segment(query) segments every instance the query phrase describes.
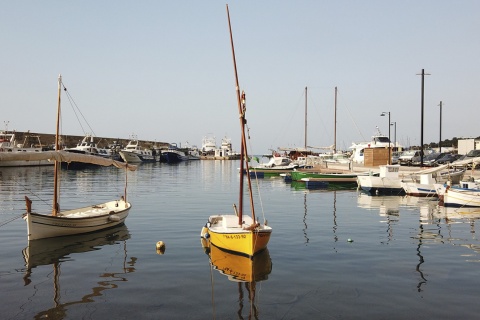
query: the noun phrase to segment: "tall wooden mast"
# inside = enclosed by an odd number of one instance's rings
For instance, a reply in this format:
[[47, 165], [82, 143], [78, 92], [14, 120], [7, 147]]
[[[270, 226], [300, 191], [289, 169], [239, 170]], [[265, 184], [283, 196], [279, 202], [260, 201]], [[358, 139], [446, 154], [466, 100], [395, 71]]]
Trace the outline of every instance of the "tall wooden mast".
[[246, 100], [245, 93], [240, 94], [240, 89], [236, 65], [236, 61], [234, 47], [228, 4], [226, 6], [229, 28], [231, 45], [234, 68], [236, 88], [237, 100], [239, 115], [241, 131], [241, 150], [240, 161], [241, 159], [240, 168], [240, 181], [239, 204], [238, 212], [239, 222], [239, 226], [243, 223], [242, 219], [243, 213], [243, 193], [244, 175], [244, 171], [246, 171], [250, 201], [251, 211], [252, 218], [254, 222], [256, 221], [255, 214], [251, 184], [251, 180], [249, 171], [248, 156], [247, 146], [246, 142], [245, 127], [246, 121], [245, 117], [246, 107]]
[[[60, 210], [58, 201], [59, 195], [59, 184], [58, 179], [60, 166], [59, 162], [55, 160], [54, 165], [54, 186], [53, 203], [52, 216], [56, 216], [59, 210]], [[58, 81], [58, 91], [57, 114], [56, 127], [55, 146], [55, 150], [58, 151], [60, 150], [59, 141], [59, 133], [61, 105], [61, 94], [62, 78], [59, 74]]]
[[335, 87], [335, 103], [334, 108], [335, 106], [334, 115], [334, 142], [333, 149], [335, 155], [337, 148], [336, 137], [336, 133], [337, 115], [337, 87]]
[[307, 87], [305, 87], [305, 121], [304, 144], [304, 148], [306, 151], [307, 147]]

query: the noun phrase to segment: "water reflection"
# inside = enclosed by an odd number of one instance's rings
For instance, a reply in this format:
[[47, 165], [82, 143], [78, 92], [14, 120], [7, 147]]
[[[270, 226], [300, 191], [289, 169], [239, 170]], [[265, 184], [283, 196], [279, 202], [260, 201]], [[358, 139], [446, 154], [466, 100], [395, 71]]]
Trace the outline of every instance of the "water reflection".
[[[307, 232], [308, 228], [307, 220], [309, 207], [308, 203], [307, 198], [320, 193], [325, 194], [332, 195], [332, 222], [333, 226], [332, 227], [333, 237], [334, 243], [338, 241], [338, 237], [336, 233], [338, 228], [337, 219], [337, 190], [330, 191], [322, 190], [305, 190], [303, 194], [303, 207], [304, 211], [303, 220], [304, 228], [302, 229], [304, 236], [304, 240], [305, 238], [304, 244], [307, 245], [310, 241], [310, 239]], [[321, 203], [325, 205], [325, 202]]]
[[307, 211], [308, 213], [307, 206], [307, 195], [308, 194], [304, 193], [304, 214], [303, 219], [304, 227], [303, 231], [305, 240], [305, 244], [308, 244], [309, 240], [307, 233], [307, 227], [308, 229], [307, 222]]
[[[272, 270], [272, 263], [268, 248], [251, 258], [241, 256], [226, 252], [214, 246], [209, 246], [204, 242], [203, 244], [206, 252], [209, 256], [211, 267], [227, 277], [228, 280], [237, 283], [238, 297], [238, 307], [237, 314], [239, 319], [244, 319], [245, 299], [248, 304], [248, 319], [258, 319], [259, 312], [258, 307], [258, 302], [256, 298], [256, 283], [267, 280]], [[214, 316], [215, 319], [215, 299], [213, 293], [213, 279], [212, 282], [212, 300]]]
[[[40, 318], [63, 319], [68, 317], [67, 310], [69, 306], [94, 302], [94, 298], [103, 295], [103, 291], [118, 288], [118, 282], [129, 281], [124, 275], [135, 271], [136, 258], [132, 257], [127, 261], [126, 241], [131, 237], [126, 226], [122, 225], [114, 228], [88, 234], [63, 237], [51, 238], [29, 241], [28, 246], [22, 251], [26, 268], [24, 278], [24, 285], [27, 286], [32, 283], [32, 270], [38, 267], [48, 265], [52, 265], [53, 269], [53, 306], [49, 309], [38, 312], [34, 318]], [[61, 290], [61, 265], [64, 263], [70, 263], [79, 262], [82, 256], [75, 259], [71, 257], [72, 254], [89, 252], [102, 249], [103, 246], [122, 244], [123, 260], [118, 272], [106, 272], [99, 274], [99, 280], [93, 288], [79, 299], [70, 301], [62, 301], [61, 294], [69, 290]], [[34, 296], [38, 293], [35, 291]], [[28, 301], [32, 300], [32, 296]]]

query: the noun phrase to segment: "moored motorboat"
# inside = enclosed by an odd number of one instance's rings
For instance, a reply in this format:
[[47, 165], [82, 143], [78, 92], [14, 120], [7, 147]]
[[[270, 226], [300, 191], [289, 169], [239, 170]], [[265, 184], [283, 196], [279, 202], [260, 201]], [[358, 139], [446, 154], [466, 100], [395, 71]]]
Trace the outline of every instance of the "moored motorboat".
[[441, 172], [436, 172], [430, 168], [426, 170], [411, 174], [411, 178], [402, 178], [402, 185], [407, 195], [423, 197], [434, 197], [438, 196], [437, 189], [435, 186], [437, 184], [444, 184], [448, 182], [451, 185], [458, 184], [460, 179], [462, 179], [465, 173], [465, 170], [449, 170]]
[[158, 161], [156, 155], [154, 155], [152, 150], [141, 147], [139, 141], [134, 135], [131, 140], [130, 140], [125, 148], [119, 151], [119, 153], [123, 160], [128, 163], [154, 162]]
[[165, 149], [161, 151], [160, 160], [161, 162], [170, 163], [168, 164], [178, 163], [184, 161], [188, 161], [189, 159], [188, 153], [187, 153], [183, 150], [178, 148], [176, 144], [172, 143], [173, 144], [170, 144], [168, 149]]
[[283, 156], [279, 155], [278, 153], [274, 153], [270, 158], [267, 163], [261, 163], [254, 167], [250, 167], [249, 171], [251, 175], [279, 175], [283, 173], [290, 172], [299, 167], [298, 164], [294, 163], [290, 158]]
[[383, 195], [387, 194], [398, 195], [404, 195], [405, 193], [404, 189], [403, 189], [399, 175], [399, 165], [384, 165], [380, 167], [380, 173], [378, 176], [372, 175], [357, 176], [357, 181], [359, 188], [371, 195]]
[[[16, 131], [10, 132], [7, 130], [0, 132], [0, 154], [15, 153], [33, 153], [45, 151], [46, 147], [42, 145], [41, 141], [39, 136], [33, 136], [28, 133], [24, 138], [24, 142], [21, 144], [17, 143], [16, 138]], [[0, 167], [8, 167], [31, 166], [40, 166], [53, 165], [53, 162], [46, 160], [13, 160], [9, 161], [0, 161]]]
[[[91, 134], [86, 134], [82, 140], [82, 141], [78, 143], [75, 147], [69, 148], [65, 148], [64, 151], [80, 154], [90, 155], [103, 157], [110, 158], [110, 154], [109, 150], [105, 149], [99, 148], [95, 142], [94, 144], [94, 138]], [[83, 169], [87, 167], [97, 166], [98, 165], [88, 163], [72, 161], [68, 163], [62, 162], [61, 167], [67, 169]]]

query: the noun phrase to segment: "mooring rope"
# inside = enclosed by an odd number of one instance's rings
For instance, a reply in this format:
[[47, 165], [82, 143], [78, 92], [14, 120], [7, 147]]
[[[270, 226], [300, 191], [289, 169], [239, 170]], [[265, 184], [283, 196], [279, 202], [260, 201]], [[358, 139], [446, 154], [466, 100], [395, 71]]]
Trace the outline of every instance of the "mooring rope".
[[0, 227], [1, 227], [7, 224], [16, 220], [17, 219], [22, 217], [24, 215], [22, 214], [24, 213], [20, 214], [10, 219], [0, 223]]

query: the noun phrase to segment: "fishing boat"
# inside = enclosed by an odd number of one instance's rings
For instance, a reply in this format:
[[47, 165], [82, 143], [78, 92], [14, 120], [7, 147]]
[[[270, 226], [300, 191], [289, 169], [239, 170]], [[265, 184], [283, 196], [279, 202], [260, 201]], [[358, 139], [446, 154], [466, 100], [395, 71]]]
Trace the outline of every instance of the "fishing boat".
[[[25, 134], [23, 143], [17, 143], [16, 138], [16, 131], [11, 132], [7, 130], [0, 132], [0, 154], [17, 153], [31, 153], [42, 152], [46, 147], [42, 145], [41, 141], [39, 136], [34, 136], [29, 133]], [[0, 162], [0, 167], [8, 167], [31, 166], [36, 166], [53, 165], [53, 163], [47, 160], [38, 160], [36, 161], [22, 160], [10, 161], [4, 161]]]
[[480, 189], [466, 188], [459, 188], [461, 187], [455, 188], [446, 186], [443, 196], [443, 206], [448, 207], [467, 208], [480, 207]]
[[[290, 158], [286, 157], [274, 152], [267, 163], [261, 163], [254, 167], [250, 167], [248, 171], [249, 171], [252, 176], [262, 177], [266, 175], [275, 175], [277, 176], [281, 174], [291, 172], [295, 169], [299, 167], [299, 165], [293, 162]], [[248, 170], [244, 170], [245, 174]]]
[[[86, 134], [82, 140], [82, 141], [78, 143], [75, 147], [63, 149], [68, 152], [97, 156], [109, 158], [111, 157], [111, 150], [98, 147], [97, 143], [94, 143], [94, 139], [93, 135]], [[87, 163], [73, 161], [69, 163], [62, 163], [62, 168], [69, 169], [83, 169], [87, 167], [97, 166], [96, 165]]]
[[450, 185], [458, 184], [463, 177], [466, 171], [465, 169], [459, 170], [455, 169], [438, 172], [443, 169], [432, 168], [424, 170], [411, 174], [411, 178], [404, 178], [401, 183], [407, 195], [423, 197], [434, 197], [438, 196], [437, 191], [436, 184], [443, 184], [447, 183]]
[[384, 165], [380, 167], [380, 172], [378, 176], [373, 175], [358, 176], [357, 181], [359, 188], [371, 195], [405, 195], [405, 192], [402, 186], [401, 182], [401, 178], [399, 176], [399, 165]]
[[157, 161], [156, 155], [154, 155], [152, 150], [141, 147], [139, 142], [135, 135], [133, 135], [125, 148], [119, 151], [120, 155], [124, 162], [131, 163], [155, 162]]
[[[233, 206], [234, 214], [219, 214], [210, 216], [201, 231], [201, 237], [209, 240], [210, 245], [221, 249], [227, 252], [234, 253], [248, 257], [252, 257], [266, 249], [268, 243], [272, 232], [272, 227], [268, 226], [266, 220], [261, 223], [256, 218], [253, 197], [251, 177], [243, 174], [245, 168], [248, 173], [249, 167], [247, 145], [245, 130], [246, 122], [245, 114], [246, 112], [246, 99], [245, 92], [240, 93], [235, 57], [232, 32], [229, 13], [227, 4], [227, 14], [230, 34], [230, 38], [235, 76], [236, 86], [236, 92], [240, 124], [241, 133], [240, 172], [239, 170], [240, 179], [238, 208], [235, 204]], [[243, 202], [244, 190], [244, 183], [245, 175], [247, 179], [248, 191], [250, 203], [250, 216], [244, 214], [244, 206]]]
[[188, 161], [189, 159], [188, 153], [187, 149], [183, 149], [176, 147], [178, 146], [174, 143], [170, 143], [168, 149], [166, 149], [161, 151], [160, 160], [161, 162], [170, 163], [168, 164], [178, 163], [184, 161]]
[[214, 155], [216, 148], [216, 137], [210, 134], [209, 134], [202, 139], [202, 144], [201, 151], [202, 155], [206, 156], [207, 155]]
[[113, 227], [122, 224], [126, 219], [131, 208], [131, 203], [127, 201], [126, 182], [124, 195], [117, 199], [104, 203], [96, 204], [76, 209], [60, 210], [60, 189], [59, 184], [60, 168], [61, 162], [82, 162], [95, 164], [105, 166], [109, 166], [113, 165], [119, 168], [124, 168], [130, 170], [135, 170], [136, 166], [101, 157], [89, 155], [73, 153], [59, 149], [59, 137], [61, 101], [62, 77], [58, 77], [58, 96], [57, 119], [55, 146], [55, 151], [50, 151], [26, 153], [22, 153], [0, 154], [0, 161], [6, 161], [27, 160], [31, 161], [46, 160], [53, 161], [54, 165], [54, 178], [52, 212], [49, 214], [44, 214], [32, 212], [32, 202], [26, 195], [26, 212], [23, 217], [27, 223], [28, 231], [28, 240], [32, 240], [70, 235], [87, 233]]

